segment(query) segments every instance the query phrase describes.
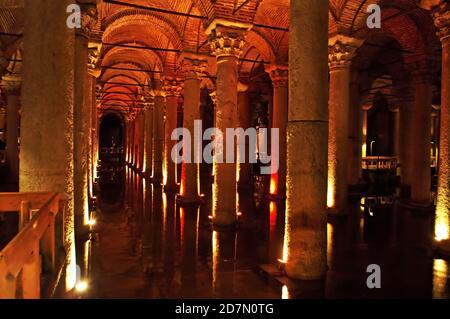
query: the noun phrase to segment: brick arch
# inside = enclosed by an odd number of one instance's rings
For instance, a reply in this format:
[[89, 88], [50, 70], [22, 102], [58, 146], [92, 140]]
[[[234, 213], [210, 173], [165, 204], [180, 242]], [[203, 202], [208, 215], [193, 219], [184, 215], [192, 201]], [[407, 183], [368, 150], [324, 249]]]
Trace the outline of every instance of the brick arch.
[[105, 30], [103, 36], [104, 39], [109, 39], [117, 29], [124, 28], [131, 29], [134, 27], [143, 31], [141, 34], [155, 33], [159, 33], [164, 35], [173, 48], [182, 50], [182, 36], [181, 32], [171, 20], [166, 17], [156, 13], [144, 11], [137, 9], [126, 9], [106, 18], [102, 26]]

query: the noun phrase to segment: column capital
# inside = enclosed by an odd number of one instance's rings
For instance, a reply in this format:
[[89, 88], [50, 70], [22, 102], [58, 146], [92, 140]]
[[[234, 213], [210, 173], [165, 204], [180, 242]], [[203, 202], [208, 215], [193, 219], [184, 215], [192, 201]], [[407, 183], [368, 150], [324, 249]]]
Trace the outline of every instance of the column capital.
[[178, 63], [181, 65], [182, 72], [185, 79], [197, 79], [202, 76], [205, 72], [207, 68], [208, 63], [206, 58], [186, 53], [183, 53]]
[[288, 83], [288, 70], [289, 70], [288, 66], [272, 65], [265, 67], [265, 71], [269, 74], [272, 81], [273, 86], [276, 87], [287, 87]]
[[165, 97], [171, 97], [176, 96], [174, 97], [179, 97], [181, 94], [183, 83], [181, 79], [173, 77], [167, 77], [169, 76], [165, 77], [164, 76], [162, 89], [163, 89]]
[[329, 65], [330, 69], [345, 68], [349, 68], [357, 49], [363, 44], [363, 40], [358, 39], [338, 34], [338, 35], [329, 38], [328, 49], [329, 47]]
[[215, 108], [217, 105], [217, 91], [213, 91], [209, 93], [209, 97], [210, 96], [214, 106]]
[[19, 96], [20, 95], [21, 87], [21, 78], [17, 76], [8, 75], [1, 77], [2, 83], [4, 85], [2, 91], [4, 91], [7, 96], [11, 95], [15, 96]]
[[100, 52], [102, 47], [102, 44], [97, 42], [89, 42], [88, 47], [88, 70], [89, 74], [96, 78], [100, 77], [101, 71], [101, 70], [97, 68], [96, 67], [100, 56]]
[[438, 30], [437, 35], [441, 39], [442, 43], [446, 42], [450, 43], [450, 2], [442, 0], [437, 6], [433, 7], [432, 15], [436, 26]]
[[88, 39], [90, 36], [93, 29], [97, 23], [98, 21], [98, 15], [97, 8], [92, 6], [89, 6], [85, 8], [87, 9], [82, 10], [81, 15], [81, 28], [77, 28], [76, 31], [76, 35], [81, 36], [82, 36]]
[[252, 28], [250, 24], [229, 21], [220, 19], [215, 19], [209, 26], [206, 31], [210, 45], [212, 53], [216, 58], [223, 57], [235, 57], [239, 58], [245, 43], [245, 33]]

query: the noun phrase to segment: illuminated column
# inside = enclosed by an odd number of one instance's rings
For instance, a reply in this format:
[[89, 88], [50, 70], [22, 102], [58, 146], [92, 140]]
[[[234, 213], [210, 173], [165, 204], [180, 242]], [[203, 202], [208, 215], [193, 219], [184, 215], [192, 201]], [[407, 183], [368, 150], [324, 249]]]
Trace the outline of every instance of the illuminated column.
[[89, 102], [91, 98], [87, 96], [92, 92], [85, 89], [89, 83], [88, 78], [89, 75], [88, 70], [88, 42], [90, 30], [96, 22], [96, 9], [91, 9], [87, 12], [83, 12], [83, 20], [82, 28], [76, 29], [75, 41], [74, 92], [73, 125], [74, 169], [74, 201], [75, 223], [77, 234], [80, 235], [89, 229], [84, 227], [88, 224], [89, 217], [88, 194], [89, 189], [88, 182], [88, 168], [87, 161], [88, 157], [89, 133], [90, 107]]
[[158, 87], [156, 91], [155, 99], [155, 103], [153, 115], [153, 181], [156, 183], [163, 183], [163, 162], [164, 140], [164, 93], [160, 89], [158, 82]]
[[[215, 127], [225, 134], [227, 128], [234, 128], [235, 122], [235, 113], [237, 109], [238, 95], [238, 59], [242, 51], [244, 44], [244, 33], [252, 26], [229, 21], [226, 27], [214, 20], [207, 30], [212, 51], [215, 55], [217, 60], [217, 78], [216, 82], [217, 90], [217, 103], [215, 115]], [[235, 160], [231, 163], [227, 163], [226, 158], [227, 151], [231, 152], [224, 136], [222, 145], [223, 162], [217, 159], [217, 155], [221, 154], [216, 150], [214, 164], [213, 207], [213, 224], [227, 226], [235, 223], [237, 214], [236, 209], [236, 193], [237, 189], [236, 176], [236, 165]]]
[[144, 162], [144, 158], [145, 136], [145, 114], [143, 109], [141, 112], [140, 110], [137, 117], [138, 127], [138, 144], [137, 142], [138, 150], [138, 158], [137, 162], [138, 170], [143, 173], [145, 171]]
[[394, 141], [393, 150], [393, 156], [397, 158], [397, 160], [398, 160], [400, 152], [400, 109], [398, 105], [392, 105], [394, 106], [390, 106], [389, 110], [394, 114], [394, 130], [393, 143]]
[[348, 166], [348, 181], [349, 185], [355, 185], [359, 184], [362, 176], [362, 113], [359, 88], [359, 78], [355, 72], [351, 75], [350, 88], [349, 133], [349, 158], [347, 168]]
[[431, 195], [431, 173], [430, 164], [431, 158], [430, 153], [431, 131], [432, 86], [429, 71], [429, 63], [424, 63], [416, 68], [412, 73], [414, 90], [414, 102], [412, 112], [412, 122], [410, 123], [412, 130], [412, 137], [414, 145], [413, 150], [412, 164], [411, 201], [414, 205], [430, 207]]
[[154, 107], [153, 98], [150, 94], [146, 94], [145, 97], [144, 107], [145, 117], [145, 155], [144, 159], [145, 163], [145, 169], [146, 177], [149, 178], [152, 176], [152, 169], [153, 139], [153, 111]]
[[414, 144], [412, 131], [413, 129], [411, 124], [412, 122], [413, 105], [412, 104], [413, 98], [409, 96], [412, 92], [412, 88], [408, 87], [407, 93], [400, 106], [400, 155], [399, 162], [401, 174], [401, 189], [403, 197], [410, 197], [412, 178], [413, 175], [412, 162], [414, 148]]
[[270, 74], [273, 86], [273, 105], [272, 128], [279, 128], [279, 154], [270, 154], [274, 157], [279, 157], [279, 164], [278, 171], [271, 176], [270, 187], [270, 195], [274, 198], [284, 199], [286, 195], [286, 132], [288, 117], [288, 67], [282, 66], [272, 66], [265, 70]]
[[26, 1], [24, 12], [23, 74], [21, 132], [19, 188], [21, 192], [59, 192], [65, 201], [64, 220], [64, 245], [67, 255], [66, 290], [74, 288], [76, 277], [73, 190], [73, 118], [74, 96], [74, 30], [67, 27], [66, 23], [67, 17], [66, 8], [74, 1], [66, 0], [54, 1], [38, 0]]
[[98, 89], [95, 85], [94, 93], [92, 110], [92, 114], [91, 118], [92, 122], [92, 153], [93, 163], [92, 161], [94, 180], [98, 177], [97, 174], [98, 159], [99, 155], [98, 153], [99, 137], [98, 133], [99, 119], [99, 114], [97, 106], [100, 98], [100, 95], [98, 91]]
[[10, 76], [5, 76], [2, 80], [6, 86], [2, 88], [6, 91], [7, 110], [6, 117], [6, 159], [9, 171], [9, 183], [17, 184], [19, 180], [19, 150], [18, 139], [20, 120], [19, 110], [20, 108], [20, 78], [13, 78]]
[[[249, 97], [248, 86], [243, 84], [244, 83], [239, 83], [238, 88], [238, 101], [237, 118], [238, 122], [237, 126], [246, 130], [252, 126], [252, 110], [249, 101]], [[251, 173], [252, 165], [249, 160], [249, 156], [248, 152], [249, 148], [249, 142], [246, 137], [245, 143], [246, 157], [244, 160], [238, 160], [237, 164], [238, 166], [238, 189], [246, 189], [251, 188], [252, 182], [252, 178]]]
[[308, 280], [321, 278], [325, 275], [326, 269], [327, 213], [326, 209], [327, 193], [327, 167], [328, 115], [327, 99], [328, 95], [327, 41], [328, 37], [328, 0], [290, 0], [291, 18], [289, 37], [289, 99], [287, 141], [287, 190], [285, 238], [283, 258], [286, 263], [285, 268], [288, 276], [299, 279]]
[[[183, 150], [187, 150], [190, 146], [190, 158], [183, 156], [181, 177], [180, 200], [183, 203], [192, 203], [199, 202], [200, 198], [200, 168], [199, 164], [200, 156], [202, 156], [201, 149], [202, 140], [195, 140], [195, 135], [194, 121], [201, 119], [200, 112], [200, 87], [201, 81], [200, 77], [206, 68], [207, 60], [197, 58], [188, 54], [184, 54], [182, 64], [184, 79], [184, 97], [183, 120], [183, 127], [189, 131], [191, 135], [191, 141], [186, 141], [183, 146]], [[202, 132], [197, 133], [202, 135]]]
[[369, 155], [367, 151], [367, 137], [368, 127], [367, 129], [368, 121], [367, 123], [368, 117], [368, 112], [372, 107], [372, 105], [366, 104], [362, 106], [362, 158], [364, 158], [368, 156]]
[[177, 128], [178, 102], [180, 97], [181, 89], [180, 82], [175, 79], [166, 78], [164, 81], [164, 90], [166, 98], [165, 137], [164, 160], [164, 187], [166, 191], [174, 191], [177, 189], [176, 170], [176, 165], [171, 156], [172, 149], [176, 145], [177, 141], [171, 139], [172, 132]]
[[358, 47], [362, 44], [362, 40], [346, 37], [341, 35], [337, 35], [329, 40], [329, 58], [330, 80], [329, 115], [329, 131], [328, 154], [328, 189], [327, 206], [335, 213], [342, 213], [346, 209], [348, 198], [348, 151], [349, 143], [348, 139], [349, 125], [350, 85], [350, 71], [351, 61]]
[[450, 38], [450, 5], [441, 0], [441, 4], [434, 13], [435, 24], [439, 28], [442, 45], [442, 60], [441, 111], [439, 152], [439, 168], [437, 202], [435, 220], [435, 238], [438, 240], [449, 240], [450, 218], [450, 128]]

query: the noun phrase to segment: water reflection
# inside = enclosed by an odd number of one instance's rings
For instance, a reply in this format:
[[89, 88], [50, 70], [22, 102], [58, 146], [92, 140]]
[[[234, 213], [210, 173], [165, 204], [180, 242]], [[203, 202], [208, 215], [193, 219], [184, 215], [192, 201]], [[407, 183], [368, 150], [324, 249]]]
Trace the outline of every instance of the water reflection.
[[[102, 273], [89, 270], [88, 261], [84, 267], [86, 274], [95, 274], [95, 281], [102, 289], [94, 289], [96, 297], [120, 296], [139, 298], [361, 298], [390, 298], [401, 297], [448, 298], [448, 263], [442, 259], [432, 260], [430, 248], [431, 243], [432, 217], [414, 214], [399, 206], [393, 195], [369, 196], [350, 205], [345, 216], [329, 218], [327, 226], [327, 252], [329, 269], [325, 281], [311, 284], [281, 285], [270, 284], [255, 271], [260, 265], [274, 263], [283, 256], [285, 204], [280, 202], [269, 202], [264, 195], [267, 190], [264, 180], [258, 180], [252, 193], [243, 193], [239, 195], [238, 208], [242, 214], [238, 228], [213, 228], [208, 217], [211, 213], [211, 183], [202, 183], [206, 201], [203, 205], [181, 207], [177, 205], [174, 194], [165, 194], [160, 186], [144, 180], [130, 168], [123, 171], [125, 188], [118, 186], [118, 195], [112, 196], [112, 182], [105, 172], [107, 182], [101, 184], [101, 197], [106, 199], [102, 205], [99, 229], [102, 239], [85, 246], [98, 266], [102, 258], [112, 263], [127, 263], [120, 275], [123, 280], [108, 280], [111, 267], [102, 266]], [[382, 270], [382, 290], [369, 290], [366, 286], [367, 266], [374, 263], [380, 265]], [[112, 204], [122, 197], [121, 193], [125, 199], [125, 205], [114, 214], [110, 213]], [[112, 250], [117, 258], [113, 261], [107, 256]], [[121, 173], [118, 169], [115, 174], [117, 182]], [[118, 228], [107, 227], [108, 223]]]

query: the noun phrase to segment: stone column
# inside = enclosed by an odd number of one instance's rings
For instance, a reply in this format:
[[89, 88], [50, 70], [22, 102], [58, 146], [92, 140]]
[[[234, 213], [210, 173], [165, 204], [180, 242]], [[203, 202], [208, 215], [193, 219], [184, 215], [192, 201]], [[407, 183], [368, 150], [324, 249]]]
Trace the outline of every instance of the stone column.
[[272, 128], [279, 128], [279, 154], [271, 154], [271, 156], [279, 158], [279, 164], [278, 171], [271, 176], [270, 187], [270, 194], [273, 199], [284, 199], [286, 195], [286, 133], [288, 117], [288, 67], [284, 66], [272, 66], [265, 70], [270, 74], [273, 86], [273, 105]]
[[20, 105], [20, 93], [21, 89], [20, 84], [21, 78], [12, 78], [7, 76], [3, 78], [3, 82], [7, 86], [3, 87], [6, 92], [7, 109], [6, 118], [6, 161], [9, 171], [9, 182], [15, 185], [18, 185], [19, 179], [19, 146], [18, 141], [19, 135], [20, 117], [19, 113]]
[[413, 98], [410, 96], [413, 90], [412, 88], [408, 88], [402, 101], [400, 107], [400, 156], [399, 160], [401, 181], [401, 192], [402, 197], [409, 198], [411, 191], [411, 187], [413, 175], [412, 162], [414, 147], [412, 120], [413, 106]]
[[178, 142], [171, 139], [172, 132], [177, 128], [178, 102], [180, 96], [181, 90], [180, 82], [173, 78], [166, 78], [164, 81], [164, 90], [166, 98], [165, 127], [164, 126], [165, 134], [164, 157], [163, 167], [164, 166], [163, 174], [164, 180], [164, 187], [166, 191], [175, 191], [177, 188], [177, 184], [176, 165], [171, 156], [172, 149], [176, 144]]
[[163, 183], [163, 163], [164, 141], [164, 97], [163, 93], [159, 88], [156, 91], [154, 111], [153, 118], [153, 181], [156, 183]]
[[368, 112], [372, 107], [372, 105], [366, 104], [364, 105], [363, 105], [361, 109], [362, 109], [362, 158], [369, 156], [368, 151], [367, 141], [368, 125]]
[[19, 188], [21, 192], [59, 192], [64, 200], [66, 205], [64, 215], [64, 241], [67, 254], [66, 290], [74, 288], [76, 277], [73, 190], [73, 118], [74, 96], [74, 31], [66, 26], [67, 15], [66, 10], [71, 1], [67, 0], [54, 1], [40, 0], [26, 0], [24, 8], [23, 76], [22, 96], [21, 141]]
[[412, 137], [414, 145], [413, 149], [412, 164], [411, 198], [411, 202], [416, 205], [429, 207], [431, 200], [431, 173], [430, 164], [431, 158], [430, 153], [431, 131], [432, 86], [431, 78], [429, 74], [429, 64], [417, 66], [417, 69], [412, 72], [414, 91], [414, 103], [412, 111], [412, 121], [410, 124], [412, 128]]
[[349, 185], [357, 185], [360, 183], [362, 175], [362, 113], [359, 86], [359, 76], [354, 72], [351, 77], [350, 87], [349, 132], [349, 140], [348, 181]]
[[450, 37], [450, 4], [441, 1], [441, 3], [434, 13], [435, 24], [439, 29], [439, 34], [442, 45], [442, 59], [441, 112], [439, 152], [439, 164], [438, 183], [437, 202], [435, 220], [435, 238], [438, 240], [448, 240], [450, 227], [450, 128]]
[[137, 117], [137, 147], [138, 151], [137, 160], [137, 168], [139, 172], [143, 173], [145, 169], [144, 164], [144, 158], [145, 136], [145, 114], [143, 110], [140, 110]]
[[202, 140], [194, 141], [195, 135], [194, 121], [201, 120], [200, 109], [200, 87], [201, 81], [200, 77], [207, 66], [207, 61], [188, 54], [184, 54], [182, 64], [184, 79], [184, 97], [183, 120], [183, 127], [191, 133], [191, 139], [190, 143], [184, 143], [183, 150], [187, 150], [190, 146], [190, 158], [183, 156], [181, 179], [180, 200], [183, 203], [198, 203], [200, 199], [200, 161], [202, 154], [201, 150]]
[[330, 80], [329, 115], [329, 131], [328, 154], [328, 190], [327, 205], [332, 213], [343, 213], [346, 209], [348, 198], [348, 145], [350, 92], [350, 71], [351, 61], [358, 47], [362, 44], [361, 40], [338, 35], [329, 40], [329, 58]]
[[397, 160], [398, 160], [400, 152], [400, 109], [398, 105], [394, 105], [389, 107], [389, 109], [394, 115], [394, 129], [393, 144], [394, 142], [393, 149], [393, 156], [397, 158]]
[[[250, 106], [248, 86], [243, 84], [244, 83], [239, 83], [238, 88], [238, 105], [237, 114], [238, 126], [246, 130], [252, 126], [252, 110]], [[252, 166], [248, 152], [249, 148], [249, 140], [246, 138], [245, 142], [246, 158], [242, 160], [239, 159], [237, 163], [238, 167], [238, 189], [251, 189], [252, 185]]]
[[[215, 127], [225, 134], [227, 128], [234, 128], [235, 120], [235, 113], [237, 109], [238, 65], [239, 59], [244, 43], [244, 32], [249, 29], [250, 25], [237, 24], [235, 25], [231, 22], [225, 27], [214, 20], [207, 30], [213, 54], [215, 54], [217, 61], [217, 78], [216, 82], [217, 90], [217, 103], [215, 117]], [[213, 224], [225, 226], [235, 224], [237, 214], [236, 209], [236, 194], [237, 190], [236, 175], [236, 162], [234, 159], [233, 163], [226, 163], [227, 145], [225, 137], [223, 140], [223, 163], [215, 155], [214, 164], [213, 207]], [[220, 154], [216, 148], [216, 155]]]
[[327, 169], [328, 115], [327, 105], [328, 89], [327, 49], [328, 29], [328, 0], [291, 0], [290, 5], [291, 11], [289, 39], [289, 101], [287, 139], [287, 189], [285, 238], [283, 259], [286, 263], [285, 269], [288, 276], [299, 279], [308, 280], [321, 278], [325, 275], [326, 269], [327, 214], [326, 210], [327, 192]]
[[92, 122], [92, 155], [93, 161], [92, 165], [93, 167], [93, 171], [94, 181], [96, 180], [98, 176], [97, 171], [99, 152], [98, 146], [99, 144], [99, 137], [98, 133], [99, 123], [99, 113], [97, 107], [99, 99], [99, 94], [97, 91], [97, 87], [95, 87], [95, 94], [93, 98], [92, 114], [91, 118]]
[[153, 144], [153, 107], [154, 109], [153, 97], [148, 94], [146, 94], [145, 98], [146, 100], [144, 105], [145, 119], [145, 155], [144, 159], [145, 163], [145, 174], [147, 178], [150, 178], [152, 174], [152, 168], [153, 162], [152, 164]]
[[89, 220], [88, 189], [89, 191], [88, 180], [88, 165], [87, 167], [89, 126], [90, 112], [89, 98], [90, 91], [85, 90], [88, 83], [88, 76], [90, 76], [88, 72], [88, 42], [90, 30], [96, 22], [96, 9], [83, 12], [82, 19], [82, 27], [76, 30], [75, 41], [74, 82], [74, 98], [73, 121], [74, 168], [74, 202], [75, 224], [78, 235], [88, 230], [83, 226], [87, 226]]

